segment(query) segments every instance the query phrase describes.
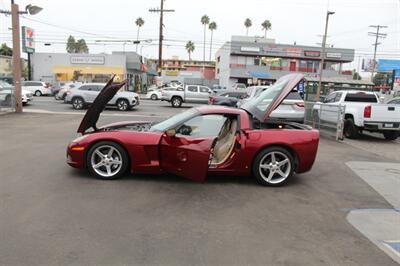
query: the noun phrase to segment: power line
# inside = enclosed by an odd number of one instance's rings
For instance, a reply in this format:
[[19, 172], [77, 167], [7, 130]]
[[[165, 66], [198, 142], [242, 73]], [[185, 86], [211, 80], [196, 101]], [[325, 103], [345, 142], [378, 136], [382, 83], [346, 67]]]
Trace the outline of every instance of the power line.
[[375, 37], [375, 43], [373, 44], [374, 48], [373, 65], [371, 71], [371, 80], [373, 83], [373, 78], [376, 66], [376, 58], [377, 48], [381, 43], [378, 42], [379, 38], [386, 38], [387, 34], [380, 33], [380, 29], [384, 28], [388, 28], [387, 26], [379, 25], [373, 25], [369, 26], [372, 28], [376, 28], [376, 32], [369, 32], [368, 35], [374, 37]]

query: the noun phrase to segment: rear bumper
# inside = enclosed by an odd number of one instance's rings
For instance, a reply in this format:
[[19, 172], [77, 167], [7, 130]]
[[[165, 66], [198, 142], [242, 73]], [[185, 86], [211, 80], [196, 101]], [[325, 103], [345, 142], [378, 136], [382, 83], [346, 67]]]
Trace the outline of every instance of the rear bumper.
[[390, 130], [395, 131], [400, 131], [400, 122], [377, 122], [371, 121], [373, 122], [364, 122], [364, 129], [374, 131]]

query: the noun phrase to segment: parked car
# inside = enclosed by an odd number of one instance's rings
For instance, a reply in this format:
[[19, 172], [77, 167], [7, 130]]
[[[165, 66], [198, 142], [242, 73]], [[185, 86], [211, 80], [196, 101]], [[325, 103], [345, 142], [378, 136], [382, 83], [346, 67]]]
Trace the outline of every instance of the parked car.
[[[276, 119], [294, 122], [300, 123], [304, 123], [305, 111], [305, 105], [304, 101], [300, 95], [297, 91], [291, 91], [287, 96], [282, 103], [277, 109], [272, 112], [271, 117]], [[247, 88], [247, 95], [249, 96], [238, 101], [237, 106], [239, 107], [252, 100], [258, 97], [263, 91], [268, 90], [269, 86], [253, 86]]]
[[22, 84], [22, 89], [24, 89], [31, 92], [32, 93], [36, 96], [51, 95], [51, 88], [50, 84], [40, 81], [23, 81]]
[[388, 101], [387, 104], [393, 104], [400, 105], [400, 97], [396, 97], [398, 98], [394, 98]]
[[214, 93], [218, 93], [222, 91], [222, 90], [226, 90], [226, 87], [223, 87], [219, 85], [215, 84], [211, 87], [213, 88], [211, 88]]
[[[13, 96], [14, 86], [4, 81], [0, 81], [0, 104], [4, 106], [9, 106], [12, 104], [12, 100]], [[28, 104], [29, 102], [33, 100], [33, 95], [30, 91], [24, 90], [22, 89], [21, 93], [22, 103], [24, 105]]]
[[66, 83], [67, 82], [62, 82], [58, 81], [50, 85], [51, 94], [54, 96], [56, 96], [58, 93]]
[[55, 96], [55, 99], [58, 100], [64, 100], [68, 93], [70, 93], [70, 90], [78, 86], [82, 85], [82, 83], [80, 82], [71, 82], [64, 84], [59, 91]]
[[67, 162], [70, 166], [81, 169], [86, 168], [92, 174], [101, 179], [115, 179], [121, 177], [127, 171], [137, 174], [146, 173], [151, 175], [169, 173], [200, 182], [204, 181], [208, 174], [252, 176], [262, 185], [278, 186], [286, 183], [296, 173], [302, 173], [310, 170], [316, 157], [319, 139], [319, 132], [305, 125], [275, 121], [270, 119], [270, 115], [290, 92], [304, 77], [300, 74], [291, 74], [281, 78], [269, 90], [265, 91], [257, 98], [245, 104], [242, 109], [217, 106], [203, 106], [187, 110], [159, 123], [145, 122], [121, 122], [97, 128], [96, 124], [105, 103], [109, 101], [124, 83], [112, 86], [107, 85], [99, 95], [86, 113], [78, 129], [82, 136], [72, 141], [67, 147]]
[[240, 89], [246, 89], [246, 85], [242, 83], [237, 83], [233, 85], [233, 89], [235, 90]]
[[[73, 87], [68, 95], [66, 96], [64, 101], [67, 103], [71, 103], [73, 108], [77, 110], [80, 110], [93, 103], [94, 101], [106, 84], [102, 83], [86, 83], [74, 88]], [[111, 97], [107, 104], [109, 106], [116, 106], [118, 110], [123, 111], [127, 111], [138, 105], [139, 105], [139, 97], [137, 93], [126, 91], [122, 91], [120, 92], [116, 92], [112, 98]]]
[[152, 90], [149, 90], [145, 97], [146, 99], [157, 100], [161, 99], [161, 90], [162, 89], [156, 88]]
[[239, 100], [248, 97], [247, 92], [246, 90], [230, 90], [228, 91], [224, 90], [222, 91], [209, 97], [209, 102], [207, 102], [211, 105], [221, 105], [225, 106], [236, 107]]
[[379, 103], [379, 98], [375, 93], [362, 91], [351, 90], [335, 91], [328, 95], [323, 102], [317, 102], [313, 108], [314, 116], [318, 116], [322, 120], [329, 122], [337, 122], [337, 115], [333, 112], [321, 112], [320, 110], [322, 105], [325, 109], [334, 108], [338, 108], [335, 106], [340, 105], [345, 106], [344, 136], [348, 138], [357, 138], [362, 131], [366, 131], [382, 133], [387, 140], [394, 140], [400, 135], [400, 107], [394, 104], [385, 104]]
[[3, 81], [9, 84], [13, 84], [13, 77], [7, 76], [0, 76], [0, 81]]
[[177, 108], [181, 107], [182, 103], [200, 103], [207, 104], [209, 97], [212, 92], [210, 88], [200, 85], [187, 85], [184, 90], [162, 90], [162, 96], [161, 100], [170, 102], [173, 107]]

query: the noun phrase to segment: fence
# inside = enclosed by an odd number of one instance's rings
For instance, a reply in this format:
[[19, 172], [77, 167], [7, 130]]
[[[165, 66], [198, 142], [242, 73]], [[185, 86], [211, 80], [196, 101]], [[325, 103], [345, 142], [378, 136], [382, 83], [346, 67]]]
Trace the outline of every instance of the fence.
[[338, 140], [343, 140], [344, 120], [345, 110], [345, 106], [341, 105], [331, 104], [323, 104], [312, 102], [305, 102], [305, 123], [319, 130], [323, 134], [335, 137], [337, 141]]

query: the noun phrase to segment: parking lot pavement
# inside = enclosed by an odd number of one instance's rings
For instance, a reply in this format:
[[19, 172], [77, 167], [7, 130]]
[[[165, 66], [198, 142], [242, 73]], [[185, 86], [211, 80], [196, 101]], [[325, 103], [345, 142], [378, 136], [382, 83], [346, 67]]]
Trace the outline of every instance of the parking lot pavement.
[[388, 141], [383, 138], [382, 134], [374, 133], [365, 133], [357, 139], [344, 139], [344, 143], [348, 144], [367, 152], [373, 153], [387, 160], [398, 161], [400, 162], [400, 137], [395, 141]]
[[[359, 265], [398, 265], [394, 261], [345, 220], [349, 210], [370, 208], [387, 209], [392, 206], [371, 187], [344, 164], [349, 161], [384, 161], [381, 157], [348, 145], [322, 139], [316, 163], [311, 172], [297, 176], [286, 186], [278, 188], [260, 187], [250, 178], [210, 177], [203, 183], [196, 183], [172, 176], [127, 176], [123, 179], [109, 182], [95, 179], [84, 172], [72, 169], [65, 164], [65, 152], [67, 143], [74, 137], [81, 115], [34, 114], [27, 113], [20, 115], [12, 114], [0, 116], [0, 167], [1, 171], [0, 200], [0, 265], [63, 265], [67, 264], [142, 265]], [[102, 123], [126, 119], [125, 117], [102, 116]]]

